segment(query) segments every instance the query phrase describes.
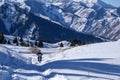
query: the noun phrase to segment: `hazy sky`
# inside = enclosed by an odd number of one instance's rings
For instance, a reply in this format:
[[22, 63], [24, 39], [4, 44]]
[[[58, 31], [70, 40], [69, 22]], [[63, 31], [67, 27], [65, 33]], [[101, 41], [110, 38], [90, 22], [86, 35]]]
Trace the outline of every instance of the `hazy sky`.
[[120, 7], [120, 0], [101, 0], [109, 4], [112, 4], [113, 6]]

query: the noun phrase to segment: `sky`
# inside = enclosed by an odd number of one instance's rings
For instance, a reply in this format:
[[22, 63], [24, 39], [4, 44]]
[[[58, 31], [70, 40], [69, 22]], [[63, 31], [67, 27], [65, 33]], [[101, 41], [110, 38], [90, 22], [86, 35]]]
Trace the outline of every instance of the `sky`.
[[101, 0], [103, 1], [116, 7], [120, 7], [120, 0]]

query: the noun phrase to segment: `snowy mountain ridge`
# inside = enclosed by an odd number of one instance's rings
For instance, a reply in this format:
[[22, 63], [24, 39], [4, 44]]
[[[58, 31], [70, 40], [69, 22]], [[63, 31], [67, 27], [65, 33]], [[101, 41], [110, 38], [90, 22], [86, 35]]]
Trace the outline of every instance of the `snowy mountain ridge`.
[[[28, 35], [29, 27], [31, 24], [30, 23], [35, 23], [36, 25], [36, 21], [34, 20], [31, 21], [33, 22], [30, 22], [31, 20], [28, 15], [30, 13], [34, 14], [36, 16], [41, 17], [45, 19], [49, 20], [54, 23], [54, 22], [61, 25], [66, 28], [83, 33], [92, 35], [112, 40], [118, 40], [120, 37], [120, 9], [112, 6], [103, 2], [100, 0], [1, 0], [3, 5], [4, 4], [6, 3], [9, 4], [8, 10], [3, 10], [0, 14], [1, 18], [4, 23], [3, 26], [7, 27], [7, 31], [3, 31], [11, 34], [17, 34], [24, 33], [25, 36]], [[40, 25], [39, 27], [34, 29], [32, 33], [33, 34], [36, 30], [36, 35], [39, 30]], [[25, 29], [25, 26], [28, 30], [26, 31], [22, 30], [22, 32], [20, 32], [21, 29]], [[28, 24], [30, 25], [26, 25], [26, 23]], [[6, 17], [7, 14], [7, 19]], [[16, 27], [17, 25], [17, 29]], [[28, 22], [29, 21], [29, 24]]]
[[[97, 36], [108, 38], [112, 40], [114, 40], [119, 39], [120, 33], [119, 34], [120, 26], [119, 28], [120, 19], [119, 8], [116, 8], [110, 5], [105, 3], [100, 0], [88, 1], [90, 0], [79, 0], [81, 1], [71, 0], [64, 1], [62, 0], [54, 0], [56, 1], [46, 2], [48, 1], [42, 2], [43, 3], [38, 2], [39, 5], [35, 7], [31, 7], [31, 12], [35, 14], [41, 14], [48, 17], [52, 20], [58, 22], [64, 26], [68, 28], [72, 29], [76, 31], [85, 33], [90, 34]], [[34, 0], [32, 4], [29, 3], [32, 1], [26, 1], [26, 4], [30, 6], [35, 5], [36, 3]], [[39, 9], [40, 6], [43, 9]], [[112, 22], [114, 23], [109, 23]]]
[[[19, 3], [19, 1], [17, 2], [13, 0], [11, 2], [7, 2], [7, 0], [2, 6], [1, 4], [0, 11], [0, 21], [1, 27], [0, 32], [2, 32], [6, 34], [12, 35], [21, 36], [28, 39], [34, 39], [38, 40], [40, 39], [44, 41], [55, 42], [61, 41], [64, 40], [78, 39], [84, 41], [89, 40], [87, 41], [94, 42], [96, 39], [96, 43], [97, 42], [103, 41], [97, 37], [94, 37], [94, 36], [81, 33], [77, 32], [65, 27], [62, 27], [59, 23], [59, 22], [52, 20], [49, 17], [42, 14], [34, 13], [31, 12], [31, 8], [28, 4], [27, 6], [27, 2], [23, 2], [25, 1]], [[37, 6], [33, 6], [34, 4], [34, 1], [30, 1], [33, 5], [30, 6], [36, 7]], [[37, 1], [38, 6], [41, 6]], [[28, 1], [30, 0], [26, 0]], [[37, 11], [37, 8], [36, 9]]]

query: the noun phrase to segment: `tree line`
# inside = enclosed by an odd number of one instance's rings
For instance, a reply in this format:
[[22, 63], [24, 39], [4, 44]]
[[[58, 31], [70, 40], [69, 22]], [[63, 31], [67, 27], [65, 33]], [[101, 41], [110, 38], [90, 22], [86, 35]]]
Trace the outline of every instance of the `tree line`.
[[26, 41], [21, 37], [16, 37], [15, 35], [13, 40], [7, 40], [2, 32], [1, 34], [0, 32], [0, 44], [12, 44], [18, 46], [20, 46], [31, 47], [29, 46], [33, 47], [31, 46], [43, 47], [44, 45], [43, 46], [43, 41], [42, 40], [38, 40], [34, 42], [27, 40]]
[[[0, 33], [0, 44], [13, 44], [17, 46], [20, 46], [31, 47], [29, 46], [33, 47], [34, 46], [41, 47], [45, 46], [43, 45], [43, 41], [41, 40], [37, 40], [33, 42], [29, 40], [25, 40], [21, 37], [18, 37], [14, 36], [14, 39], [10, 41], [11, 40], [6, 40], [3, 33]], [[70, 44], [71, 47], [84, 45], [87, 44], [89, 44], [89, 42], [84, 42], [80, 40], [66, 40], [71, 43]], [[62, 42], [58, 44], [60, 48], [61, 47], [64, 47], [64, 44]]]

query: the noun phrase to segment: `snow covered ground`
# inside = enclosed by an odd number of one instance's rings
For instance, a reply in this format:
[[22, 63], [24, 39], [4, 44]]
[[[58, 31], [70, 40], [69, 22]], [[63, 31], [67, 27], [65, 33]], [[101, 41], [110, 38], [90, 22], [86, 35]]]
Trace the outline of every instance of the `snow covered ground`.
[[32, 54], [29, 47], [20, 47], [8, 45], [0, 45], [0, 80], [120, 80], [120, 39], [119, 41], [102, 43], [93, 44], [75, 47], [71, 48], [72, 47], [65, 47], [61, 48], [57, 47], [40, 48], [43, 53], [44, 53], [43, 57], [43, 61], [40, 63], [38, 63], [36, 54]]

